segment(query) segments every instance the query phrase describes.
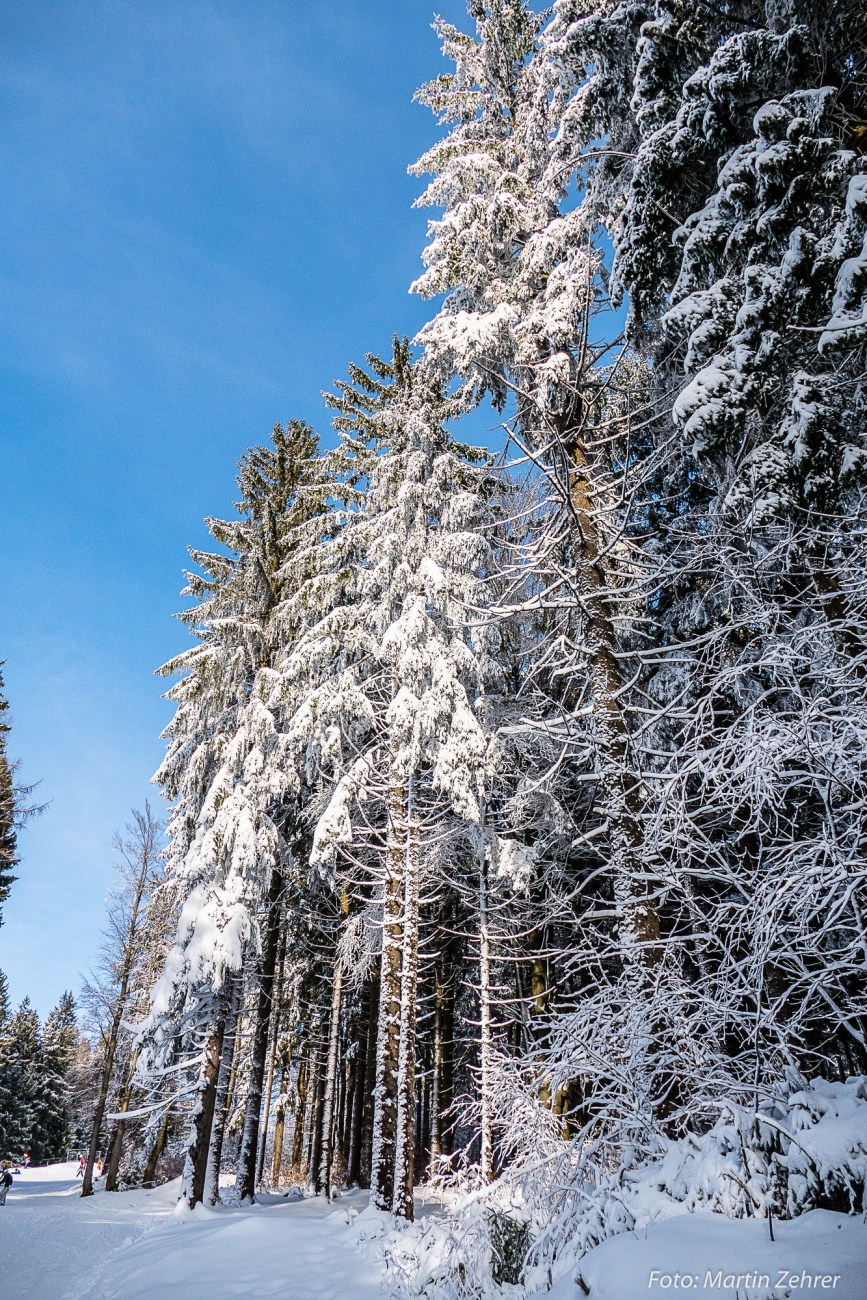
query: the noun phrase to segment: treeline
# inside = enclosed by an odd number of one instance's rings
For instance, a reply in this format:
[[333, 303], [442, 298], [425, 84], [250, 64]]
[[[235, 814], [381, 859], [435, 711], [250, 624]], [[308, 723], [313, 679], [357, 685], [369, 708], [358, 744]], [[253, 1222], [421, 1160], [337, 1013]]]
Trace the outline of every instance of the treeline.
[[91, 1118], [88, 1091], [88, 1044], [79, 1038], [72, 993], [65, 993], [43, 1023], [26, 997], [16, 1011], [10, 1009], [6, 977], [0, 971], [0, 1156], [11, 1160], [27, 1154], [35, 1166], [67, 1159], [68, 1148], [81, 1144], [89, 1135]]
[[[806, 1204], [758, 1111], [820, 1074], [836, 1079], [867, 1070], [864, 975], [867, 611], [864, 535], [867, 180], [864, 47], [856, 4], [624, 5], [560, 3], [541, 17], [517, 0], [470, 4], [475, 36], [437, 24], [454, 69], [418, 93], [449, 129], [414, 170], [434, 177], [422, 201], [437, 208], [417, 292], [445, 301], [415, 341], [352, 368], [330, 396], [337, 445], [323, 452], [308, 426], [291, 420], [241, 459], [236, 517], [208, 522], [217, 549], [194, 553], [184, 620], [196, 644], [165, 666], [176, 710], [158, 779], [171, 804], [165, 881], [154, 890], [171, 932], [129, 1050], [129, 1094], [141, 1153], [172, 1142], [185, 1156], [182, 1194], [190, 1204], [217, 1198], [220, 1170], [232, 1170], [240, 1198], [293, 1179], [325, 1192], [344, 1179], [369, 1187], [378, 1208], [411, 1219], [414, 1184], [432, 1178], [518, 1185], [539, 1242], [576, 1221], [593, 1180], [634, 1166], [685, 1134], [705, 1134], [726, 1104], [753, 1118], [731, 1143], [756, 1205], [791, 1214]], [[505, 452], [494, 456], [459, 441], [461, 416], [486, 399], [500, 414]], [[810, 1182], [812, 1203], [832, 1204], [838, 1171]]]
[[[89, 1135], [91, 1116], [87, 1084], [88, 1043], [79, 1037], [73, 994], [66, 992], [43, 1023], [26, 997], [16, 1011], [10, 1007], [6, 975], [0, 970], [0, 1158], [11, 1159], [27, 1154], [35, 1165], [65, 1160], [68, 1149]], [[28, 801], [33, 789], [15, 780], [16, 766], [7, 755], [7, 738], [11, 729], [8, 720], [8, 706], [0, 672], [0, 918], [19, 864], [18, 831], [29, 816], [39, 810]]]

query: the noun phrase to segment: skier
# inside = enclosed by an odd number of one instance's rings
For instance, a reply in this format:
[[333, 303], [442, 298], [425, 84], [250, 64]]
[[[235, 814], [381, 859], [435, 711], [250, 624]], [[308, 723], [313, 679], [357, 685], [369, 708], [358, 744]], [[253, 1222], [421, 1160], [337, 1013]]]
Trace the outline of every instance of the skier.
[[78, 1160], [78, 1165], [76, 1177], [83, 1177], [86, 1169], [86, 1159], [84, 1156], [80, 1156]]
[[13, 1183], [13, 1179], [9, 1169], [8, 1163], [4, 1163], [2, 1169], [2, 1174], [0, 1174], [0, 1206], [5, 1205], [7, 1194], [9, 1189]]

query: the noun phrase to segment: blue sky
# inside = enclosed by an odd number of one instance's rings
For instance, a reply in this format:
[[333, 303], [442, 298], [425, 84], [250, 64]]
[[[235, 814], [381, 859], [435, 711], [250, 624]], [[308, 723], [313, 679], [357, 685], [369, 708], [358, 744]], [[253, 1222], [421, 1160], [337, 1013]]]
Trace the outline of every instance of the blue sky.
[[[420, 185], [405, 169], [437, 136], [433, 117], [410, 100], [417, 85], [445, 68], [430, 24], [434, 0], [88, 0], [32, 0], [3, 7], [0, 21], [0, 472], [0, 649], [13, 723], [10, 752], [50, 806], [22, 835], [23, 862], [0, 931], [0, 960], [16, 1000], [28, 994], [44, 1014], [67, 986], [75, 991], [94, 957], [112, 873], [109, 840], [133, 807], [160, 798], [148, 781], [162, 755], [159, 733], [170, 715], [153, 670], [185, 643], [176, 620], [187, 547], [204, 543], [203, 516], [230, 511], [235, 461], [248, 444], [265, 440], [274, 421], [297, 417], [329, 430], [320, 392], [366, 351], [387, 349], [393, 331], [414, 333], [432, 309], [406, 292], [418, 269], [428, 213], [410, 209]], [[467, 27], [459, 0], [438, 0], [436, 11]]]

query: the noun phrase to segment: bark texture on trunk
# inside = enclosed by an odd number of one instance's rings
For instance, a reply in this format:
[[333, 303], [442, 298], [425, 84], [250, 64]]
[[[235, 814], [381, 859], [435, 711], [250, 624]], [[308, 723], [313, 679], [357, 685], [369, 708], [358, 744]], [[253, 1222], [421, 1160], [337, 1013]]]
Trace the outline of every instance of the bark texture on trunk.
[[201, 1063], [197, 1100], [194, 1108], [181, 1187], [180, 1199], [185, 1200], [190, 1209], [203, 1201], [208, 1157], [225, 1027], [225, 1017], [220, 1015], [208, 1038]]
[[307, 1105], [308, 1085], [307, 1087], [309, 1052], [308, 1056], [303, 1059], [299, 1067], [298, 1084], [298, 1105], [295, 1116], [292, 1152], [292, 1159], [293, 1171], [297, 1173], [300, 1169], [303, 1161], [305, 1120]]
[[142, 1182], [142, 1187], [146, 1189], [152, 1188], [157, 1165], [166, 1143], [169, 1124], [169, 1114], [166, 1110], [160, 1128], [149, 1153], [143, 1173]]
[[331, 1200], [331, 1179], [333, 1159], [335, 1106], [342, 988], [342, 972], [338, 964], [333, 975], [327, 1060], [323, 1088], [323, 1111], [321, 1153], [319, 1181], [327, 1199]]
[[263, 1085], [273, 998], [273, 992], [278, 946], [283, 884], [282, 873], [276, 868], [272, 873], [267, 898], [266, 927], [262, 954], [247, 1098], [242, 1139], [237, 1168], [236, 1186], [241, 1203], [253, 1201], [255, 1193], [255, 1179]]
[[366, 1061], [362, 1102], [362, 1119], [359, 1164], [359, 1186], [366, 1189], [371, 1186], [372, 1147], [374, 1116], [374, 1097], [377, 1063], [378, 1020], [380, 996], [380, 970], [374, 970], [371, 978], [367, 1027], [366, 1054]]
[[405, 844], [405, 803], [403, 781], [394, 771], [390, 779], [389, 820], [386, 850], [385, 879], [383, 883], [383, 915], [379, 1005], [371, 1163], [371, 1203], [380, 1210], [391, 1212], [394, 1198], [398, 1108], [398, 1073], [401, 1018], [401, 980], [403, 935], [402, 914]]
[[489, 1183], [493, 1177], [493, 1148], [491, 1114], [492, 1064], [491, 986], [490, 981], [490, 941], [488, 907], [488, 863], [483, 849], [480, 856], [479, 869], [479, 894], [478, 899], [479, 921], [480, 971], [480, 1169], [483, 1180]]
[[[121, 1119], [117, 1121], [112, 1140], [105, 1175], [105, 1191], [118, 1191], [118, 1175], [121, 1162], [126, 1122]], [[139, 1057], [138, 1048], [133, 1054], [127, 1080], [121, 1100], [117, 1110], [122, 1114], [128, 1111], [135, 1079], [135, 1072]]]
[[398, 1070], [397, 1123], [393, 1204], [393, 1213], [410, 1221], [414, 1216], [413, 1189], [414, 1181], [416, 1118], [416, 1040], [418, 957], [420, 844], [420, 825], [414, 799], [414, 783], [411, 778], [408, 789], [408, 809], [404, 874], [403, 923], [403, 943]]
[[563, 441], [571, 457], [569, 495], [572, 512], [572, 532], [577, 561], [577, 587], [584, 615], [596, 745], [606, 814], [616, 906], [618, 911], [621, 949], [624, 962], [638, 970], [648, 972], [662, 961], [659, 915], [642, 858], [643, 838], [638, 777], [631, 769], [630, 732], [621, 699], [623, 684], [611, 610], [596, 508], [586, 454], [573, 429], [563, 430]]
[[286, 1046], [281, 1053], [280, 1066], [280, 1078], [278, 1100], [276, 1111], [274, 1143], [272, 1157], [271, 1183], [275, 1189], [279, 1186], [281, 1171], [285, 1133], [286, 1106], [285, 1097], [286, 1087], [290, 1077], [291, 1061], [291, 1046]]
[[351, 1112], [349, 1118], [349, 1137], [347, 1159], [347, 1182], [349, 1186], [360, 1185], [361, 1171], [361, 1156], [365, 1095], [364, 1083], [367, 1071], [367, 1052], [369, 1027], [372, 1010], [371, 1003], [371, 986], [369, 980], [366, 984], [356, 1034], [356, 1055], [354, 1064]]
[[209, 1144], [205, 1191], [205, 1201], [213, 1206], [219, 1199], [219, 1179], [226, 1123], [228, 1117], [237, 1059], [238, 1029], [242, 1009], [243, 993], [243, 976], [239, 973], [234, 977], [231, 998], [231, 1004], [224, 1037], [215, 1099], [214, 1116]]

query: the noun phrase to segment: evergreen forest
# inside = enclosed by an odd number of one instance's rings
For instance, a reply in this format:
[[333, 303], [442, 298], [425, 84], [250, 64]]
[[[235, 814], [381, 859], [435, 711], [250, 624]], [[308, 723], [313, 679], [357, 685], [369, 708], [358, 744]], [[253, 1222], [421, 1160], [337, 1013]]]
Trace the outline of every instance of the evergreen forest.
[[[445, 1299], [534, 1292], [560, 1260], [639, 1224], [650, 1200], [774, 1222], [816, 1209], [867, 1212], [867, 27], [858, 0], [559, 0], [541, 13], [522, 0], [469, 0], [466, 30], [436, 21], [447, 67], [416, 94], [439, 121], [439, 141], [410, 168], [431, 218], [416, 293], [431, 305], [422, 331], [351, 362], [325, 395], [332, 431], [287, 418], [239, 458], [234, 514], [207, 520], [213, 547], [192, 550], [179, 654], [161, 668], [174, 709], [156, 782], [170, 808], [165, 825], [149, 806], [120, 837], [103, 964], [83, 996], [93, 1024], [83, 1195], [103, 1158], [108, 1190], [177, 1177], [185, 1204], [241, 1203], [293, 1187], [326, 1198], [359, 1186], [388, 1230], [381, 1246], [396, 1291]], [[66, 1095], [77, 1041], [69, 998], [40, 1026], [30, 1009], [0, 1010], [0, 1097], [7, 1143], [51, 1153], [72, 1140]], [[415, 1222], [419, 1187], [444, 1198], [448, 1212]], [[16, 862], [0, 824], [0, 892]]]

